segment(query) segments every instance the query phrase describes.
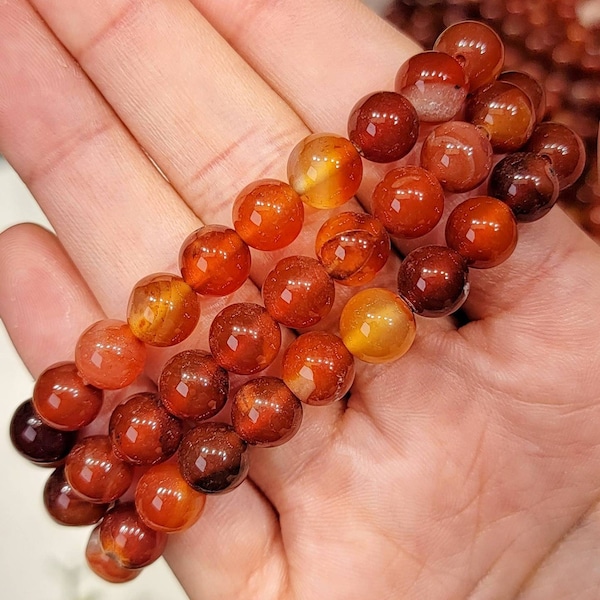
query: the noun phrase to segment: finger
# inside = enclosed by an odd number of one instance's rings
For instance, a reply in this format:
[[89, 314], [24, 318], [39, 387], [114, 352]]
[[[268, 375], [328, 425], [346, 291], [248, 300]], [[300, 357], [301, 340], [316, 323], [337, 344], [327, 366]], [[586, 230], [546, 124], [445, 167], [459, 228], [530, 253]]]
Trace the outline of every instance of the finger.
[[13, 165], [32, 192], [48, 217], [63, 244], [108, 314], [120, 317], [124, 315], [128, 296], [133, 283], [148, 273], [174, 269], [181, 240], [200, 223], [158, 172], [72, 59], [51, 35], [39, 17], [23, 0], [0, 4], [0, 151]]
[[[0, 316], [28, 369], [36, 376], [51, 363], [61, 360], [72, 360], [73, 348], [80, 333], [89, 323], [103, 317], [99, 304], [54, 235], [35, 225], [21, 225], [0, 234]], [[242, 590], [257, 569], [265, 575], [256, 579], [257, 590], [268, 578], [279, 583], [284, 582], [285, 566], [276, 517], [271, 506], [250, 481], [241, 486], [234, 494], [208, 500], [205, 514], [197, 526], [182, 536], [172, 536], [166, 554], [174, 571], [191, 597], [202, 597], [210, 591], [214, 597], [234, 597], [233, 590]]]
[[[224, 10], [223, 5], [205, 0], [191, 0], [224, 36], [280, 94], [290, 102], [309, 127], [316, 130], [329, 129], [344, 132], [349, 112], [355, 102], [364, 95], [377, 89], [393, 89], [393, 77], [408, 53], [417, 52], [417, 47], [356, 0], [311, 0], [298, 4], [291, 1], [252, 3], [236, 0]], [[470, 318], [481, 319], [507, 310], [516, 311], [523, 309], [522, 316], [535, 320], [537, 311], [529, 309], [542, 306], [549, 296], [550, 290], [572, 269], [577, 269], [577, 262], [592, 252], [584, 236], [559, 209], [555, 208], [545, 221], [522, 227], [519, 248], [505, 265], [485, 272], [472, 271], [470, 298], [463, 308]], [[554, 273], [542, 286], [537, 284], [551, 265]], [[365, 196], [360, 199], [367, 204], [373, 181], [363, 189]], [[343, 68], [331, 68], [332, 57], [343, 62]], [[585, 298], [591, 299], [590, 289], [584, 290]], [[268, 22], [269, 36], [264, 36], [264, 27]], [[318, 13], [319, 19], [311, 18]]]

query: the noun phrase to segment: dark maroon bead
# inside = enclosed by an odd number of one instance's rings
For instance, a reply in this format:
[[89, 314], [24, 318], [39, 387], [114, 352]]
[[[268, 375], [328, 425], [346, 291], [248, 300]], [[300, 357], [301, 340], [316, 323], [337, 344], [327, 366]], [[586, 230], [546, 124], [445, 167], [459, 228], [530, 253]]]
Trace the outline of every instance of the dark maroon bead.
[[545, 122], [537, 125], [524, 149], [528, 151], [547, 156], [550, 160], [558, 178], [560, 191], [567, 188], [577, 180], [582, 173], [585, 166], [585, 149], [581, 138], [570, 128], [560, 123], [550, 122]]
[[63, 468], [59, 468], [52, 473], [46, 483], [43, 495], [45, 507], [52, 518], [62, 525], [75, 526], [91, 525], [97, 523], [104, 515], [111, 504], [104, 504], [92, 503], [82, 499], [75, 493], [65, 478]]
[[76, 441], [76, 433], [57, 430], [46, 425], [34, 411], [32, 401], [28, 400], [21, 404], [16, 410], [11, 420], [10, 427], [10, 437], [14, 447], [20, 454], [35, 464], [48, 467], [57, 466], [63, 462]]
[[238, 436], [231, 426], [224, 423], [211, 422], [200, 424], [186, 433], [182, 441], [179, 451], [179, 464], [181, 472], [188, 484], [196, 490], [205, 493], [215, 493], [229, 491], [238, 486], [244, 479], [248, 471], [247, 443]]
[[557, 177], [548, 158], [539, 154], [528, 152], [520, 152], [506, 155], [493, 169], [488, 185], [488, 194], [501, 200], [510, 207], [518, 221], [525, 222], [532, 222], [544, 216], [550, 210], [557, 200], [559, 192], [559, 185]]
[[416, 110], [404, 96], [393, 92], [386, 91], [372, 94], [361, 99], [355, 106], [351, 112], [348, 124], [348, 132], [349, 138], [363, 157], [371, 161], [382, 163], [393, 162], [405, 156], [414, 146], [417, 140], [419, 132], [419, 121]]
[[432, 245], [418, 248], [409, 253], [401, 264], [398, 275], [398, 286], [399, 292], [417, 314], [427, 317], [439, 317], [447, 315], [457, 310], [466, 299], [469, 291], [468, 274], [468, 269], [466, 261], [459, 253], [445, 246]]

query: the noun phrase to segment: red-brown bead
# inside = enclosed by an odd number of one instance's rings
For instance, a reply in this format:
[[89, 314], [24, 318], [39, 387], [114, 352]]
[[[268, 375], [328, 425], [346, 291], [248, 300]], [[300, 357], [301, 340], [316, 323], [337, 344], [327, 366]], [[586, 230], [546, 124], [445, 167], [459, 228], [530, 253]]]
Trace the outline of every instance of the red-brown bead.
[[398, 287], [399, 293], [408, 303], [416, 314], [427, 317], [439, 317], [447, 315], [457, 310], [466, 299], [469, 291], [468, 274], [468, 269], [466, 261], [459, 253], [445, 246], [423, 246], [410, 252], [401, 263], [398, 275]]
[[265, 306], [271, 316], [280, 323], [292, 328], [305, 328], [316, 324], [329, 314], [334, 301], [335, 293], [333, 281], [324, 268], [316, 259], [304, 256], [290, 256], [279, 261], [272, 271], [268, 273], [263, 284], [262, 294]]
[[164, 532], [155, 531], [144, 523], [137, 513], [133, 502], [126, 502], [116, 506], [107, 513], [99, 527], [99, 538], [101, 546], [106, 553], [114, 557], [118, 564], [128, 569], [137, 569], [147, 566], [155, 561], [162, 555], [167, 543], [167, 536]]
[[333, 216], [322, 225], [317, 234], [315, 244], [315, 251], [319, 260], [329, 275], [338, 283], [351, 286], [362, 285], [370, 282], [385, 265], [390, 253], [390, 240], [387, 232], [379, 220], [366, 213], [344, 212]]
[[304, 218], [304, 206], [301, 199], [291, 186], [286, 183], [272, 179], [263, 179], [250, 184], [241, 191], [234, 202], [232, 214], [234, 228], [240, 237], [251, 247], [265, 251], [272, 251], [282, 249], [294, 241], [302, 229]]
[[52, 518], [60, 524], [70, 526], [79, 526], [96, 524], [104, 515], [110, 505], [106, 504], [91, 503], [80, 498], [73, 490], [65, 478], [63, 469], [59, 468], [52, 473], [48, 479], [44, 488], [43, 497], [45, 507]]
[[403, 63], [396, 76], [395, 85], [395, 90], [407, 98], [414, 107], [420, 120], [426, 122], [442, 122], [450, 120], [461, 110], [468, 91], [465, 73], [461, 65], [455, 58], [443, 52], [430, 51], [416, 54]]
[[523, 222], [532, 222], [546, 215], [558, 199], [559, 189], [559, 183], [549, 158], [538, 154], [526, 152], [520, 152], [506, 155], [493, 169], [488, 185], [488, 194], [505, 202], [511, 209], [517, 220]]
[[164, 461], [176, 452], [182, 437], [182, 424], [164, 408], [155, 394], [149, 393], [137, 393], [115, 408], [111, 416], [109, 426], [109, 434], [116, 456], [134, 465], [149, 465]]
[[515, 85], [524, 91], [529, 97], [535, 110], [536, 118], [536, 122], [542, 122], [546, 111], [546, 96], [544, 88], [537, 80], [530, 75], [526, 73], [518, 71], [507, 71], [500, 74], [498, 79]]
[[251, 255], [247, 245], [235, 230], [219, 225], [211, 225], [200, 228], [188, 236], [182, 245], [179, 258], [179, 264], [183, 279], [196, 292], [203, 295], [223, 296], [231, 294], [241, 287], [248, 278], [251, 266]]
[[65, 465], [64, 473], [69, 484], [78, 495], [91, 502], [108, 503], [115, 501], [125, 493], [131, 484], [133, 476], [133, 467], [119, 459], [114, 453], [109, 437], [101, 435], [86, 438], [77, 443], [68, 456]]
[[26, 400], [16, 409], [11, 419], [9, 431], [11, 440], [14, 447], [22, 456], [38, 466], [47, 467], [57, 466], [63, 462], [76, 441], [76, 433], [67, 431], [60, 431], [45, 424], [35, 412], [31, 400]]
[[176, 463], [169, 462], [153, 466], [144, 473], [138, 482], [135, 493], [135, 504], [138, 515], [146, 525], [155, 530], [170, 533], [186, 530], [198, 521], [204, 509], [206, 496], [191, 488], [184, 479]]
[[414, 166], [407, 166], [391, 170], [375, 188], [372, 199], [372, 208], [374, 216], [379, 219], [392, 236], [404, 238], [416, 238], [430, 232], [440, 220], [443, 212], [444, 202], [444, 194], [441, 186], [435, 177], [423, 168]]
[[536, 126], [524, 150], [547, 156], [550, 160], [558, 178], [560, 190], [566, 189], [578, 179], [584, 170], [586, 159], [585, 149], [582, 140], [578, 134], [568, 127], [560, 123], [546, 122]]
[[513, 152], [525, 144], [531, 135], [535, 124], [536, 116], [534, 108], [528, 95], [518, 87], [505, 81], [497, 81], [477, 90], [466, 102], [466, 117], [468, 121], [485, 129], [489, 134], [492, 147], [498, 152]]
[[496, 266], [505, 261], [512, 253], [517, 243], [517, 224], [512, 212], [508, 206], [499, 200], [486, 196], [478, 196], [467, 200], [458, 205], [449, 216], [446, 226], [446, 241], [448, 246], [461, 254], [466, 260], [468, 265], [475, 268], [488, 268]]
[[313, 405], [325, 405], [330, 404], [343, 398], [349, 390], [354, 380], [355, 373], [354, 360], [352, 355], [338, 336], [324, 331], [305, 332], [289, 345], [284, 354], [282, 364], [282, 377], [285, 383], [302, 402]]
[[504, 46], [498, 35], [488, 26], [482, 23], [474, 21], [463, 21], [449, 27], [441, 33], [434, 44], [433, 49], [439, 52], [444, 52], [456, 58], [463, 67], [467, 77], [467, 82], [471, 91], [494, 80], [500, 72], [504, 63]]
[[204, 420], [216, 415], [226, 403], [229, 387], [229, 377], [227, 371], [220, 366], [210, 354], [201, 350], [187, 350], [173, 356], [164, 366], [159, 381], [159, 394], [162, 402], [170, 413], [182, 419]]
[[101, 390], [85, 383], [78, 373], [77, 366], [71, 362], [62, 362], [54, 365], [47, 369], [39, 376], [35, 386], [32, 399], [35, 411], [46, 424], [59, 430], [74, 431], [80, 429], [93, 421], [98, 414], [102, 406], [103, 395]]
[[139, 281], [134, 287], [129, 300], [127, 315], [128, 323], [134, 335], [147, 344], [160, 347], [176, 345], [186, 339], [194, 331], [200, 316], [200, 306], [198, 296], [184, 280], [174, 275], [163, 273], [148, 276]]
[[219, 365], [230, 372], [247, 375], [256, 373], [264, 369], [271, 364], [277, 355], [281, 344], [281, 333], [279, 325], [270, 315], [264, 307], [251, 303], [238, 303], [226, 307], [215, 317], [211, 325], [209, 335], [209, 343], [212, 355]]
[[414, 146], [418, 138], [419, 130], [419, 119], [414, 107], [404, 96], [393, 92], [384, 91], [375, 93], [362, 98], [353, 108], [349, 117], [348, 128], [349, 139], [355, 146], [360, 154], [368, 160], [380, 163], [392, 162], [400, 159], [407, 155]]
[[443, 188], [451, 192], [463, 192], [472, 190], [482, 183], [489, 174], [492, 166], [492, 158], [493, 150], [487, 135], [482, 129], [470, 123], [458, 121], [440, 124], [432, 131], [424, 141], [421, 151], [421, 166], [428, 171], [439, 181]]
[[108, 319], [97, 322], [84, 331], [78, 340], [75, 351], [75, 362], [81, 376], [86, 383], [102, 389], [120, 389], [132, 383], [143, 371], [146, 358], [146, 348], [142, 342], [136, 338], [127, 324], [121, 321]]
[[238, 436], [231, 426], [224, 423], [211, 422], [200, 424], [186, 433], [182, 441], [178, 456], [181, 473], [188, 484], [197, 491], [205, 493], [218, 493], [232, 490], [242, 483], [248, 473], [248, 464], [247, 443]]
[[253, 445], [267, 447], [280, 445], [291, 439], [299, 429], [302, 419], [302, 406], [300, 401], [291, 391], [282, 380], [274, 377], [260, 377], [251, 380], [242, 385], [236, 393], [233, 400], [231, 414], [233, 427], [238, 435], [247, 442]]
[[97, 575], [103, 579], [111, 583], [124, 583], [133, 580], [141, 573], [141, 569], [127, 569], [120, 564], [114, 555], [105, 552], [100, 542], [100, 526], [98, 525], [91, 533], [86, 549], [85, 554], [87, 562], [91, 570]]

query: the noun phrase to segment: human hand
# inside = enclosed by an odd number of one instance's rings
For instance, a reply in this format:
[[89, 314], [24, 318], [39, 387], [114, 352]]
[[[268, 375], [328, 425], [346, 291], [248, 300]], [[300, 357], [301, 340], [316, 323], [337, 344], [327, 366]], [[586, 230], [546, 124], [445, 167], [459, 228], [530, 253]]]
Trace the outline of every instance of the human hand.
[[[599, 250], [556, 208], [543, 221], [522, 227], [516, 252], [499, 268], [471, 273], [471, 293], [463, 311], [470, 321], [459, 328], [451, 319], [419, 320], [416, 344], [400, 362], [384, 366], [360, 365], [349, 402], [307, 409], [300, 434], [280, 448], [253, 451], [250, 479], [233, 493], [209, 499], [206, 512], [195, 528], [171, 539], [166, 556], [191, 598], [343, 598], [578, 598], [594, 598], [599, 583], [594, 556], [600, 544], [597, 521], [600, 414], [595, 402], [600, 369], [598, 348], [600, 280]], [[397, 66], [417, 48], [354, 1], [258, 2], [171, 1], [82, 3], [71, 0], [10, 0], [0, 6], [0, 150], [23, 177], [52, 223], [60, 241], [38, 228], [23, 225], [0, 235], [0, 314], [22, 357], [34, 375], [53, 362], [71, 357], [76, 339], [84, 328], [104, 315], [123, 319], [129, 290], [139, 278], [154, 271], [176, 271], [176, 255], [183, 238], [202, 223], [230, 223], [230, 201], [245, 184], [264, 176], [283, 178], [288, 150], [311, 130], [344, 132], [349, 109], [367, 92], [390, 88]], [[259, 284], [275, 259], [255, 252], [252, 281], [236, 294], [236, 300], [259, 300]], [[312, 241], [322, 217], [312, 213], [292, 252], [312, 254]], [[205, 347], [207, 325], [224, 301], [203, 302], [204, 319], [193, 340]], [[393, 258], [379, 280], [392, 288], [399, 259]], [[359, 198], [366, 203], [377, 174], [369, 171]], [[154, 354], [148, 374], [156, 376], [165, 354]], [[156, 171], [140, 145], [165, 174], [168, 182]], [[345, 291], [339, 288], [338, 312]]]

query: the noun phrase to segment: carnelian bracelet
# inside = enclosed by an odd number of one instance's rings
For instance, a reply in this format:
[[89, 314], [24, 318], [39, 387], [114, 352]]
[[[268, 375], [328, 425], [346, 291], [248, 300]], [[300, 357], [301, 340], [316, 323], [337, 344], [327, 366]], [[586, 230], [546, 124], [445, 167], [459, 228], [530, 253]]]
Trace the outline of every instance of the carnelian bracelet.
[[[585, 162], [583, 143], [573, 131], [558, 123], [543, 122], [545, 93], [536, 81], [522, 72], [501, 73], [504, 55], [503, 43], [489, 27], [473, 21], [455, 24], [442, 33], [431, 50], [412, 57], [399, 68], [394, 91], [377, 92], [360, 100], [349, 117], [348, 139], [332, 134], [312, 134], [296, 145], [288, 161], [289, 184], [266, 178], [243, 188], [233, 204], [233, 229], [218, 225], [204, 226], [185, 239], [179, 257], [181, 276], [163, 273], [148, 276], [136, 284], [130, 298], [126, 322], [104, 319], [85, 330], [76, 345], [74, 361], [52, 365], [37, 379], [32, 398], [17, 408], [9, 431], [19, 453], [38, 465], [56, 467], [45, 486], [44, 502], [52, 518], [65, 525], [95, 525], [85, 555], [94, 572], [112, 582], [129, 581], [164, 552], [168, 534], [190, 528], [201, 515], [207, 494], [230, 491], [240, 484], [248, 474], [248, 445], [275, 446], [288, 441], [300, 427], [303, 404], [326, 405], [344, 398], [354, 381], [354, 358], [373, 363], [394, 361], [410, 348], [416, 333], [415, 315], [438, 318], [458, 310], [467, 297], [469, 268], [490, 268], [508, 259], [517, 244], [517, 222], [535, 221], [550, 211], [560, 192], [580, 176]], [[246, 302], [227, 305], [213, 320], [209, 335], [210, 351], [189, 348], [168, 359], [159, 378], [157, 393], [134, 393], [113, 410], [106, 435], [78, 436], [77, 431], [90, 424], [102, 410], [104, 390], [125, 389], [143, 373], [147, 346], [170, 347], [187, 340], [200, 321], [200, 297], [232, 295], [250, 277], [251, 247], [263, 251], [281, 250], [290, 244], [302, 230], [305, 204], [318, 209], [339, 208], [357, 193], [363, 174], [363, 160], [389, 164], [416, 153], [421, 122], [430, 124], [420, 150], [420, 165], [395, 165], [374, 188], [370, 213], [338, 212], [326, 220], [316, 235], [315, 256], [289, 256], [278, 261], [265, 279], [262, 290], [264, 306]], [[400, 264], [397, 291], [367, 286], [388, 261], [391, 238], [413, 240], [431, 232], [443, 217], [445, 193], [465, 193], [487, 182], [488, 194], [465, 199], [450, 212], [445, 229], [446, 245], [424, 245], [410, 252]], [[266, 376], [248, 378], [229, 399], [229, 373], [253, 376], [272, 364], [281, 349], [281, 325], [297, 330], [315, 326], [331, 311], [336, 284], [362, 287], [342, 308], [338, 335], [317, 329], [301, 333], [283, 353], [281, 378]], [[146, 467], [134, 490], [134, 501], [119, 501], [132, 485], [135, 466]], [[213, 421], [230, 400], [230, 419]], [[494, 166], [493, 153], [504, 155]]]

